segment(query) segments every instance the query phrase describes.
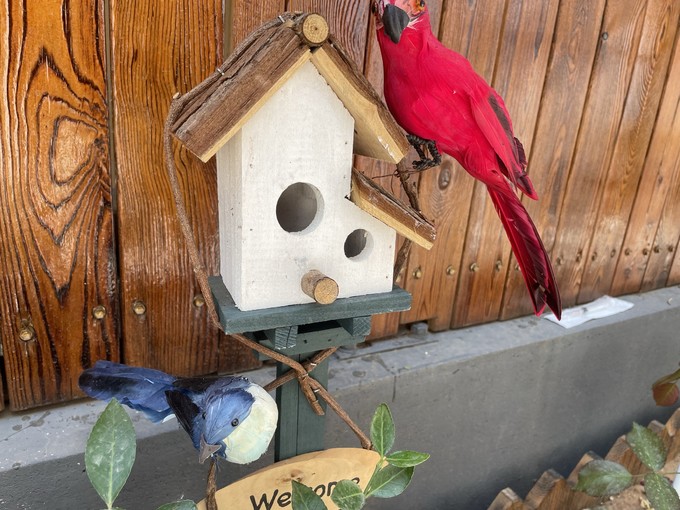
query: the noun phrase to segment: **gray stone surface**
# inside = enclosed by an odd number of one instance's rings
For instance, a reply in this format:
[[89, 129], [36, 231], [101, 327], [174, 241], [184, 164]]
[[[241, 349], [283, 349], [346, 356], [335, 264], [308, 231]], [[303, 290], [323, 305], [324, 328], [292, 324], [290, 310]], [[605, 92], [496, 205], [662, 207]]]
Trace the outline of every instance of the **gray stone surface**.
[[[542, 319], [526, 318], [442, 333], [407, 336], [357, 349], [343, 349], [332, 362], [329, 375], [330, 390], [365, 430], [378, 403], [388, 402], [397, 426], [397, 447], [431, 452], [432, 459], [417, 469], [411, 487], [397, 500], [371, 500], [368, 509], [486, 509], [498, 491], [509, 485], [523, 496], [543, 471], [551, 467], [566, 475], [588, 449], [603, 455], [619, 435], [628, 431], [633, 420], [647, 424], [652, 418], [664, 422], [672, 410], [655, 408], [649, 389], [656, 378], [677, 368], [680, 357], [680, 290], [676, 287], [624, 298], [636, 304], [630, 311], [567, 330]], [[0, 413], [0, 509], [102, 508], [86, 478], [82, 454], [87, 435], [103, 405], [88, 400], [73, 404], [40, 409], [23, 414]], [[195, 451], [175, 422], [155, 426], [131, 412], [139, 438], [137, 460], [130, 480], [116, 504], [128, 510], [153, 508], [182, 496], [199, 499], [205, 482], [206, 467], [197, 465]], [[356, 446], [357, 441], [336, 416], [328, 415], [327, 446]], [[252, 466], [240, 467], [223, 463], [218, 482], [223, 485], [273, 461], [269, 454]], [[246, 374], [263, 384], [274, 376], [272, 367]]]

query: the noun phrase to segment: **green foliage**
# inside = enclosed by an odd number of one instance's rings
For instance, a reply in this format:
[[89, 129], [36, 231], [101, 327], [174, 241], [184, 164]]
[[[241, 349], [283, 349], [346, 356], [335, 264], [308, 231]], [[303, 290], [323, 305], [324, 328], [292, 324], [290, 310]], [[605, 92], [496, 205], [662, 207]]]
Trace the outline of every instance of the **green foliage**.
[[585, 465], [579, 472], [578, 481], [575, 490], [585, 492], [589, 495], [599, 497], [608, 496], [618, 494], [633, 483], [633, 477], [626, 468], [619, 464], [614, 462], [603, 460], [594, 460]]
[[[127, 413], [114, 397], [109, 403], [96, 422], [87, 441], [85, 452], [85, 459], [86, 471], [92, 485], [110, 510], [122, 510], [112, 506], [128, 478], [136, 456], [136, 438], [134, 428]], [[158, 510], [197, 510], [194, 501], [183, 500], [161, 506]]]
[[331, 497], [332, 501], [340, 508], [347, 510], [360, 510], [364, 505], [366, 497], [358, 485], [352, 481], [348, 480], [342, 480], [334, 487]]
[[318, 495], [310, 488], [292, 479], [292, 508], [296, 510], [327, 510], [326, 506]]
[[370, 434], [371, 440], [376, 451], [384, 458], [392, 447], [395, 439], [395, 428], [391, 412], [386, 404], [382, 403], [376, 410], [371, 423]]
[[626, 441], [633, 451], [643, 464], [653, 471], [661, 470], [665, 463], [667, 452], [662, 440], [659, 436], [650, 430], [634, 422], [633, 428], [626, 436]]
[[633, 452], [638, 458], [651, 472], [644, 475], [633, 476], [624, 466], [614, 462], [601, 460], [592, 461], [584, 466], [579, 473], [578, 480], [575, 490], [582, 491], [592, 496], [600, 497], [616, 495], [634, 483], [644, 478], [646, 495], [655, 510], [680, 510], [680, 498], [668, 479], [659, 472], [664, 466], [668, 452], [660, 437], [647, 428], [634, 423], [632, 429], [626, 436], [626, 440]]
[[110, 510], [114, 502], [127, 480], [135, 460], [136, 444], [135, 432], [130, 419], [124, 409], [116, 400], [112, 399], [95, 424], [87, 441], [85, 453], [85, 462], [87, 474], [92, 485]]
[[[331, 495], [331, 500], [342, 510], [361, 510], [364, 506], [367, 497], [390, 498], [400, 495], [410, 483], [416, 466], [424, 462], [429, 458], [429, 454], [408, 450], [389, 453], [394, 444], [395, 438], [395, 428], [392, 416], [388, 406], [384, 403], [377, 407], [371, 423], [370, 434], [374, 449], [381, 455], [373, 474], [364, 491], [352, 480], [342, 480], [335, 487]], [[292, 510], [323, 510], [327, 508], [319, 496], [310, 488], [293, 480], [292, 497]]]
[[413, 467], [402, 468], [387, 464], [378, 470], [370, 479], [365, 490], [366, 497], [371, 496], [382, 498], [388, 498], [397, 496], [403, 492], [410, 482], [414, 471]]
[[680, 499], [677, 493], [667, 478], [657, 473], [650, 473], [645, 476], [645, 492], [653, 507], [657, 510], [680, 510]]

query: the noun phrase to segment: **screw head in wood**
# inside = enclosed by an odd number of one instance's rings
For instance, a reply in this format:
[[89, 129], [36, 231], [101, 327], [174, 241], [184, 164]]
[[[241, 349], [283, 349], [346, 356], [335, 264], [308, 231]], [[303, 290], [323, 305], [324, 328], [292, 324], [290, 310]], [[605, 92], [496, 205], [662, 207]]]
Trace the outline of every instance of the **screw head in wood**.
[[624, 255], [629, 256], [631, 254], [631, 250], [630, 248], [626, 248], [624, 251]]
[[146, 305], [141, 301], [137, 300], [132, 303], [132, 309], [134, 313], [138, 316], [143, 316], [146, 312]]
[[446, 270], [446, 274], [449, 276], [453, 276], [456, 272], [456, 270], [453, 265], [449, 265]]
[[644, 248], [642, 252], [644, 256], [650, 255], [649, 254], [649, 249], [645, 248]]
[[659, 246], [657, 245], [656, 247], [655, 245], [653, 249], [654, 253], [660, 253], [660, 251], [661, 251]]
[[98, 320], [102, 320], [106, 315], [107, 312], [105, 307], [102, 305], [97, 305], [99, 306], [95, 306], [92, 310], [92, 314], [94, 318]]
[[495, 264], [495, 270], [498, 272], [500, 272], [502, 268], [503, 264], [501, 260], [497, 260]]
[[479, 265], [475, 262], [469, 266], [470, 271], [473, 272], [478, 272], [479, 270]]
[[421, 279], [423, 276], [423, 271], [421, 267], [419, 266], [413, 271], [412, 276], [416, 279]]
[[19, 339], [23, 342], [27, 342], [32, 341], [35, 337], [35, 331], [33, 327], [29, 325], [23, 325], [19, 331]]
[[194, 296], [193, 300], [193, 304], [196, 308], [200, 308], [204, 306], [205, 304], [205, 299], [203, 295], [202, 294], [198, 294]]

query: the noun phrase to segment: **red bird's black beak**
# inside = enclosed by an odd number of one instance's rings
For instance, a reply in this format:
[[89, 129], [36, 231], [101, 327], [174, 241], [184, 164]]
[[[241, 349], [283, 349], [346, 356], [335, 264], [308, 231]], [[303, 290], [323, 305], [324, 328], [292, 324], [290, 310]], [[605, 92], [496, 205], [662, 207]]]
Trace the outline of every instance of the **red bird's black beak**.
[[382, 20], [385, 32], [395, 44], [399, 43], [403, 30], [407, 27], [410, 20], [408, 14], [402, 9], [391, 4], [388, 4], [385, 8], [382, 16]]

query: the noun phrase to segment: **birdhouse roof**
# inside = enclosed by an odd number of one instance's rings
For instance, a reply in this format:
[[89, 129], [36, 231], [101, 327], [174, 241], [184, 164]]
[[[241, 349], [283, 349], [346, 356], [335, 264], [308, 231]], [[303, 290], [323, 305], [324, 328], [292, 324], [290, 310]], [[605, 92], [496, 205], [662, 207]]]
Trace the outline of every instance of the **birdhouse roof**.
[[[378, 94], [337, 41], [329, 33], [325, 19], [317, 14], [295, 14], [280, 17], [260, 27], [240, 45], [217, 71], [173, 104], [178, 110], [171, 115], [174, 122], [166, 127], [186, 148], [204, 162], [208, 161], [273, 95], [291, 76], [307, 62], [311, 62], [355, 120], [354, 153], [397, 164], [409, 151], [408, 141]], [[401, 204], [380, 188], [357, 176], [355, 172], [351, 199], [356, 205], [393, 228], [402, 235], [427, 248], [431, 247], [435, 234], [434, 227], [417, 212]]]
[[321, 15], [311, 14], [278, 19], [264, 25], [238, 47], [217, 73], [197, 86], [198, 93], [191, 92], [193, 97], [184, 103], [182, 111], [171, 129], [173, 133], [187, 148], [204, 162], [211, 158], [285, 82], [307, 61], [311, 61], [355, 119], [355, 153], [374, 158], [397, 163], [404, 157], [409, 147], [402, 131], [370, 84], [334, 38], [328, 34], [328, 26]]

